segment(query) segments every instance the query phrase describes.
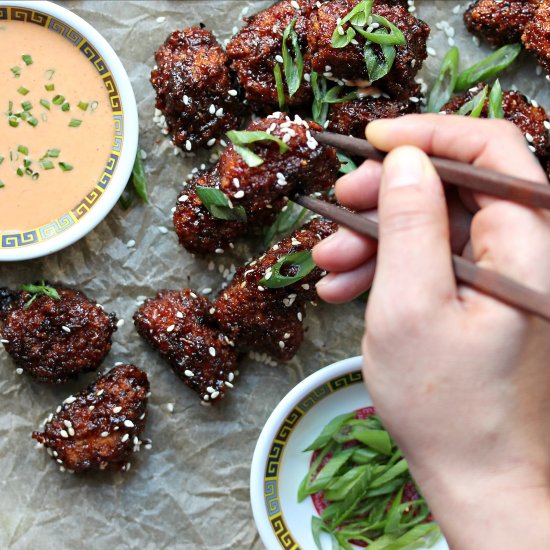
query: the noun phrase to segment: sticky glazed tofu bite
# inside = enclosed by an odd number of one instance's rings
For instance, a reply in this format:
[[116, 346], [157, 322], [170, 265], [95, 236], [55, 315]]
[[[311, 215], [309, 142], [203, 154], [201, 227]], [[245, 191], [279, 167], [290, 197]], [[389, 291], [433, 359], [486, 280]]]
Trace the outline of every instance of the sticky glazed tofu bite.
[[[550, 159], [550, 138], [549, 134], [550, 124], [548, 116], [544, 108], [539, 105], [536, 101], [530, 100], [518, 91], [510, 90], [503, 92], [502, 106], [505, 119], [515, 124], [525, 136], [530, 149], [539, 159], [544, 167]], [[442, 110], [450, 114], [455, 113], [468, 101], [481, 91], [484, 86], [480, 84], [464, 94], [456, 97], [443, 106]], [[484, 118], [488, 117], [488, 100], [487, 99], [480, 117]]]
[[[367, 68], [364, 51], [366, 40], [360, 33], [356, 33], [355, 38], [345, 47], [335, 48], [332, 44], [334, 34], [340, 26], [344, 35], [350, 27], [350, 23], [338, 24], [342, 19], [358, 5], [360, 0], [332, 0], [321, 5], [317, 11], [312, 14], [312, 22], [308, 35], [308, 41], [312, 54], [312, 68], [327, 77], [347, 84], [363, 86], [372, 84]], [[400, 2], [375, 1], [372, 8], [372, 14], [382, 16], [397, 27], [404, 35], [407, 44], [395, 46], [396, 57], [389, 73], [375, 81], [376, 86], [387, 92], [390, 96], [399, 98], [407, 95], [408, 91], [414, 84], [414, 78], [427, 56], [426, 43], [430, 30], [427, 24], [413, 16]], [[379, 46], [374, 44], [373, 51], [381, 65], [384, 61], [384, 56]], [[373, 27], [367, 23], [363, 30], [371, 32], [377, 29], [375, 22]]]
[[23, 291], [5, 314], [0, 333], [4, 347], [19, 368], [39, 382], [59, 384], [75, 378], [80, 374], [96, 370], [100, 366], [111, 347], [113, 333], [117, 330], [115, 314], [106, 314], [101, 306], [90, 300], [80, 291], [56, 287], [58, 298], [42, 294], [33, 294]]
[[212, 305], [207, 298], [196, 295], [190, 288], [182, 291], [168, 290], [160, 291], [155, 298], [147, 300], [134, 314], [134, 322], [138, 332], [170, 365], [179, 378], [190, 388], [199, 394], [202, 400], [208, 402], [216, 402], [223, 398], [227, 390], [233, 387], [234, 374], [237, 368], [237, 358], [233, 348], [234, 343], [224, 334], [216, 324], [210, 312]]
[[394, 118], [408, 114], [420, 112], [420, 90], [417, 86], [410, 91], [410, 96], [403, 99], [394, 99], [386, 97], [365, 97], [331, 105], [329, 110], [328, 117], [329, 124], [327, 130], [364, 139], [366, 126], [374, 120], [385, 118]]
[[477, 0], [470, 5], [464, 14], [464, 23], [469, 32], [495, 46], [500, 46], [520, 41], [523, 30], [535, 14], [540, 0]]
[[68, 397], [45, 422], [44, 430], [33, 432], [32, 437], [44, 446], [52, 458], [60, 465], [60, 470], [79, 473], [95, 470], [128, 470], [130, 466], [129, 460], [133, 452], [139, 450], [141, 443], [139, 438], [146, 424], [149, 383], [146, 373], [133, 365], [126, 364], [117, 366], [77, 395]]
[[522, 36], [522, 40], [526, 48], [532, 52], [537, 56], [539, 62], [546, 72], [550, 74], [550, 0], [539, 0], [539, 4], [536, 12], [526, 25]]
[[323, 130], [317, 123], [304, 121], [297, 115], [292, 119], [282, 113], [278, 112], [250, 124], [246, 132], [262, 131], [276, 137], [288, 146], [288, 150], [281, 154], [279, 144], [270, 140], [258, 141], [252, 145], [252, 150], [263, 159], [263, 163], [256, 167], [250, 167], [231, 143], [221, 156], [218, 165], [220, 180], [220, 187], [228, 196], [233, 204], [243, 206], [247, 212], [251, 214], [268, 209], [279, 210], [286, 204], [286, 198], [298, 192], [306, 194], [327, 190], [336, 182], [340, 165], [334, 148], [319, 144], [311, 133]]
[[[294, 29], [297, 35], [299, 47], [303, 55], [304, 69], [305, 75], [311, 71], [310, 56], [307, 47], [307, 34], [312, 11], [316, 9], [316, 2], [312, 0], [283, 0], [245, 20], [246, 24], [230, 41], [227, 46], [227, 54], [231, 61], [231, 68], [237, 73], [240, 85], [245, 91], [246, 99], [255, 112], [265, 113], [274, 111], [279, 105], [274, 71], [276, 64], [282, 65], [283, 32], [296, 19]], [[310, 83], [303, 79], [299, 89], [291, 98], [286, 87], [286, 104], [293, 108], [309, 106], [313, 98]], [[292, 51], [291, 40], [288, 40], [288, 48]]]
[[151, 82], [156, 92], [156, 106], [163, 114], [174, 144], [186, 151], [192, 151], [204, 146], [213, 146], [216, 142], [227, 130], [238, 127], [244, 113], [243, 105], [230, 72], [227, 56], [211, 32], [198, 26], [173, 32], [155, 54], [157, 66], [151, 73]]
[[[295, 231], [292, 236], [271, 247], [264, 255], [240, 268], [228, 288], [222, 291], [214, 303], [214, 316], [224, 331], [234, 342], [238, 349], [265, 352], [274, 357], [283, 360], [289, 360], [295, 355], [304, 338], [303, 322], [306, 302], [315, 300], [316, 296], [315, 285], [322, 275], [320, 268], [315, 268], [304, 278], [283, 288], [268, 288], [262, 285], [263, 278], [269, 280], [273, 275], [274, 266], [284, 258], [293, 253], [310, 250], [316, 244], [337, 230], [336, 224], [327, 220], [316, 218], [302, 228]], [[295, 275], [292, 265], [289, 272], [280, 271], [284, 276], [291, 277]]]

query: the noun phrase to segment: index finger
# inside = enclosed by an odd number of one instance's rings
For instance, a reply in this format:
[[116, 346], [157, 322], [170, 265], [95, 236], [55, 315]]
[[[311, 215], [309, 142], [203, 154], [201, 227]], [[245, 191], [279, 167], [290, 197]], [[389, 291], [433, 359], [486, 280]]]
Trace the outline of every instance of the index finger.
[[378, 120], [370, 123], [367, 128], [367, 139], [376, 147], [386, 152], [403, 145], [414, 145], [431, 155], [448, 158], [541, 183], [547, 183], [546, 175], [536, 158], [529, 150], [522, 133], [517, 127], [508, 121], [498, 120], [475, 119], [453, 115], [424, 114], [418, 115], [413, 114], [395, 119]]

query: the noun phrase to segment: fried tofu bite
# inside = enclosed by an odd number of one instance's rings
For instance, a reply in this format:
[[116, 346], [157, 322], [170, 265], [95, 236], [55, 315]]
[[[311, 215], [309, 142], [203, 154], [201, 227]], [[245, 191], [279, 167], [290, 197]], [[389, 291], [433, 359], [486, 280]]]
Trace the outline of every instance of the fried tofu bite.
[[[311, 249], [319, 242], [337, 230], [335, 223], [323, 219], [315, 218], [302, 228], [295, 231], [292, 236], [271, 247], [264, 255], [239, 269], [229, 287], [222, 291], [214, 303], [214, 317], [230, 339], [234, 341], [237, 349], [264, 352], [278, 359], [289, 360], [295, 355], [304, 338], [303, 322], [306, 302], [315, 300], [316, 296], [315, 285], [322, 275], [321, 269], [316, 268], [302, 280], [283, 288], [267, 288], [261, 285], [262, 279], [272, 277], [273, 266], [290, 254]], [[290, 272], [281, 273], [289, 277], [295, 274], [290, 266]]]
[[[550, 127], [548, 115], [545, 110], [536, 101], [531, 101], [518, 91], [511, 90], [503, 92], [502, 106], [505, 119], [515, 124], [525, 136], [530, 149], [538, 158], [544, 168], [550, 159], [550, 137], [548, 132]], [[456, 113], [464, 104], [482, 90], [483, 86], [481, 84], [462, 95], [454, 98], [441, 109], [450, 114]], [[480, 117], [484, 118], [488, 117], [488, 100], [487, 99]]]
[[147, 300], [134, 314], [134, 321], [137, 331], [170, 365], [179, 378], [190, 388], [199, 394], [202, 400], [208, 402], [216, 402], [223, 398], [227, 390], [231, 388], [237, 366], [237, 357], [233, 349], [233, 343], [216, 325], [210, 312], [212, 305], [207, 298], [195, 294], [189, 288], [182, 291], [168, 290], [160, 291], [155, 298]]
[[468, 8], [464, 14], [464, 23], [469, 32], [495, 46], [500, 46], [520, 41], [521, 36], [526, 24], [533, 18], [540, 0], [475, 0]]
[[88, 299], [84, 293], [71, 289], [57, 288], [58, 299], [45, 295], [33, 295], [25, 291], [19, 292], [19, 297], [11, 298], [11, 306], [3, 315], [3, 321], [0, 327], [0, 334], [4, 347], [19, 368], [39, 382], [58, 384], [75, 378], [80, 374], [96, 370], [101, 364], [111, 348], [113, 333], [117, 330], [115, 314], [106, 314], [101, 306]]
[[546, 72], [550, 74], [550, 0], [539, 0], [539, 4], [537, 10], [534, 15], [525, 26], [522, 38], [524, 46], [530, 51], [536, 55], [540, 64]]
[[[307, 46], [307, 34], [312, 11], [317, 10], [314, 0], [301, 0], [297, 3], [290, 0], [283, 0], [245, 20], [246, 24], [229, 42], [226, 49], [232, 68], [238, 76], [240, 86], [244, 89], [247, 101], [255, 112], [264, 113], [272, 112], [279, 107], [278, 97], [274, 71], [276, 65], [283, 67], [282, 52], [284, 30], [295, 20], [294, 29], [297, 35], [299, 47], [303, 55], [304, 75], [311, 72], [310, 56]], [[310, 83], [303, 78], [300, 88], [291, 98], [285, 85], [286, 103], [291, 108], [310, 106], [313, 98]], [[287, 45], [292, 53], [291, 39]]]
[[244, 111], [242, 103], [229, 69], [229, 62], [227, 56], [218, 42], [210, 31], [199, 27], [193, 27], [173, 32], [155, 54], [157, 66], [151, 73], [151, 82], [156, 92], [156, 106], [163, 114], [174, 144], [188, 152], [206, 146], [213, 146], [225, 132], [240, 125]]
[[[312, 56], [312, 68], [328, 78], [363, 87], [371, 84], [365, 61], [364, 51], [366, 39], [358, 33], [353, 42], [342, 48], [332, 48], [332, 38], [339, 25], [339, 20], [343, 19], [358, 4], [360, 0], [333, 0], [323, 4], [312, 15], [312, 23], [309, 29], [308, 41]], [[396, 46], [396, 56], [391, 69], [387, 75], [376, 81], [375, 85], [395, 98], [406, 97], [414, 83], [414, 78], [427, 56], [426, 43], [430, 30], [427, 24], [413, 16], [400, 2], [390, 2], [375, 0], [371, 13], [384, 17], [400, 29], [406, 40], [406, 44]], [[381, 50], [375, 45], [375, 54], [383, 61]], [[348, 22], [341, 27], [345, 33], [348, 28]]]
[[[340, 165], [335, 148], [319, 144], [312, 135], [312, 131], [321, 131], [321, 127], [313, 122], [307, 122], [296, 116], [293, 120], [281, 113], [277, 113], [255, 121], [246, 130], [251, 132], [263, 131], [277, 137], [288, 145], [288, 151], [281, 153], [278, 144], [272, 141], [260, 141], [251, 145], [252, 150], [263, 159], [261, 166], [250, 167], [231, 144], [223, 152], [216, 167], [207, 172], [198, 175], [186, 186], [178, 199], [173, 218], [174, 226], [180, 242], [189, 252], [201, 254], [224, 251], [239, 237], [248, 235], [272, 223], [278, 212], [288, 203], [288, 198], [299, 192], [306, 194], [327, 190], [336, 182]], [[197, 185], [219, 189], [226, 195], [233, 207], [242, 206], [246, 212], [247, 222], [216, 219], [202, 203], [196, 192]]]
[[327, 130], [364, 139], [366, 126], [374, 120], [385, 118], [394, 118], [408, 114], [420, 112], [420, 91], [418, 86], [411, 91], [410, 97], [402, 99], [393, 99], [385, 97], [366, 97], [336, 104], [330, 106], [328, 117], [329, 123]]
[[133, 452], [138, 450], [141, 443], [139, 437], [146, 424], [149, 383], [146, 373], [133, 365], [124, 364], [116, 367], [106, 374], [101, 376], [86, 389], [74, 396], [69, 396], [47, 420], [43, 431], [33, 432], [32, 437], [44, 446], [63, 471], [82, 473], [92, 470], [118, 470], [127, 471], [130, 466], [129, 460]]

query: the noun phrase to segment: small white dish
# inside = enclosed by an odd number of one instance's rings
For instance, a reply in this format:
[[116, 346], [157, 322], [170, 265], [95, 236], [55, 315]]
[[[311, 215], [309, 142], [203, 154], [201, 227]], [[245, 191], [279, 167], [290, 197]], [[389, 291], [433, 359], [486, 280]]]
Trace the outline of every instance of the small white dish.
[[115, 206], [129, 179], [137, 152], [139, 127], [136, 101], [128, 75], [114, 50], [98, 31], [80, 17], [63, 7], [48, 1], [38, 1], [0, 0], [0, 22], [11, 19], [41, 26], [70, 40], [95, 67], [100, 74], [109, 93], [115, 126], [110, 157], [103, 169], [99, 171], [96, 185], [80, 202], [58, 219], [29, 231], [8, 233], [0, 233], [0, 261], [20, 261], [44, 256], [60, 250], [76, 242], [97, 226]]
[[[372, 406], [372, 402], [364, 386], [361, 371], [362, 357], [355, 357], [332, 364], [309, 376], [287, 394], [272, 413], [262, 431], [255, 449], [251, 471], [251, 503], [255, 522], [262, 540], [268, 550], [290, 549], [316, 550], [311, 531], [311, 517], [317, 514], [310, 498], [298, 504], [297, 497], [297, 488], [309, 469], [310, 453], [302, 452], [319, 434], [327, 423], [335, 416], [365, 407]], [[431, 550], [448, 550], [448, 546], [444, 539], [440, 539]], [[330, 548], [329, 537], [325, 537], [326, 548]]]

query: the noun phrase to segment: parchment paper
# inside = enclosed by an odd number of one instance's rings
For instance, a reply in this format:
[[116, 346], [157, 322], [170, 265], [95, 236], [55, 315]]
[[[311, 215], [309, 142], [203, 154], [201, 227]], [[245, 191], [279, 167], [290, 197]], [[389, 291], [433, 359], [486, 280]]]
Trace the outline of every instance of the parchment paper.
[[[134, 331], [131, 317], [139, 302], [162, 288], [212, 288], [215, 294], [224, 281], [223, 271], [242, 262], [253, 251], [246, 245], [238, 247], [232, 256], [216, 256], [213, 261], [194, 259], [179, 246], [171, 225], [171, 209], [187, 172], [208, 157], [184, 158], [174, 155], [174, 149], [153, 121], [154, 94], [148, 80], [155, 50], [172, 30], [203, 22], [223, 39], [228, 39], [246, 7], [252, 12], [270, 4], [266, 1], [225, 0], [211, 1], [188, 0], [184, 1], [70, 1], [62, 3], [95, 26], [115, 48], [131, 77], [139, 106], [141, 148], [147, 152], [146, 165], [150, 183], [151, 205], [136, 205], [126, 212], [117, 206], [98, 228], [72, 247], [43, 259], [15, 264], [0, 264], [0, 287], [45, 278], [79, 288], [127, 321], [114, 336], [114, 344], [103, 369], [111, 368], [116, 361], [132, 362], [148, 371], [152, 387], [149, 422], [144, 437], [152, 439], [152, 449], [137, 453], [127, 474], [63, 475], [43, 450], [36, 450], [30, 434], [64, 397], [85, 387], [93, 374], [63, 387], [45, 387], [15, 373], [14, 365], [0, 346], [0, 548], [21, 549], [109, 548], [178, 549], [259, 549], [263, 547], [255, 528], [249, 503], [249, 471], [254, 445], [269, 414], [284, 395], [305, 376], [330, 363], [359, 353], [363, 322], [363, 303], [357, 302], [340, 307], [324, 305], [308, 309], [306, 341], [293, 361], [273, 367], [249, 358], [244, 361], [235, 388], [218, 407], [201, 407], [197, 398], [143, 342]], [[457, 15], [452, 13], [457, 1], [417, 1], [418, 14], [432, 26], [430, 45], [438, 54], [429, 58], [422, 76], [430, 83], [448, 46], [448, 35], [434, 24], [445, 19], [456, 31], [455, 38], [461, 49], [464, 66], [488, 53], [488, 46], [478, 49], [461, 23], [464, 1]], [[523, 54], [519, 69], [503, 79], [505, 89], [512, 84], [550, 108], [549, 84], [537, 74], [533, 57]], [[133, 238], [136, 247], [126, 246]]]

